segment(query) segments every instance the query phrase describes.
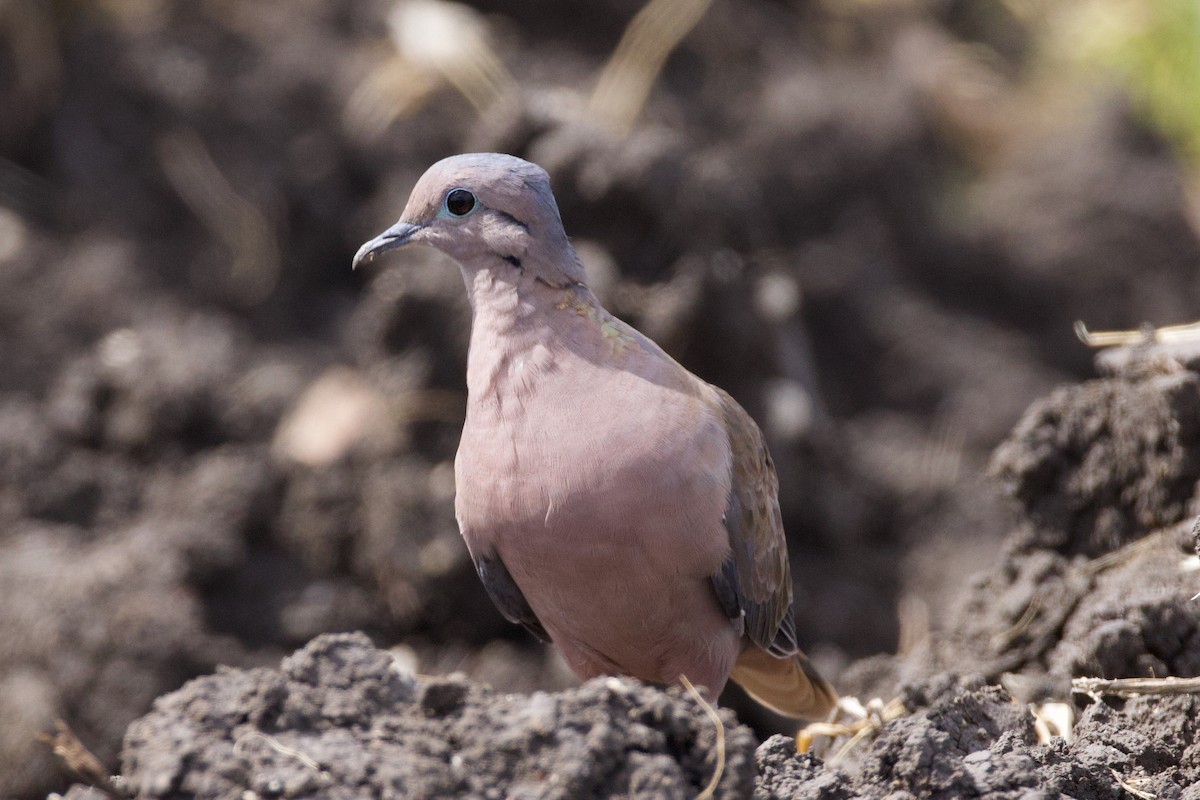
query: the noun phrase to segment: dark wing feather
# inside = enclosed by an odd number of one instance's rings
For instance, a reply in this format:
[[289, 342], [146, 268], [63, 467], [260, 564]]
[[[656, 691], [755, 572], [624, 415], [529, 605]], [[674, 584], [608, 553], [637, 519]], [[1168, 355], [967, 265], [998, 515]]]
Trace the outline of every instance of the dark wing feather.
[[538, 619], [498, 554], [483, 556], [474, 559], [478, 574], [490, 598], [506, 619], [519, 624], [543, 641], [549, 643], [551, 638]]
[[[778, 480], [761, 432], [750, 416], [726, 393], [718, 389], [732, 455], [730, 500], [724, 518], [732, 555], [712, 579], [719, 599], [732, 619], [744, 614], [745, 633], [758, 646], [781, 658], [798, 652], [792, 609], [792, 589], [786, 544], [778, 502]], [[736, 606], [729, 602], [736, 597]]]

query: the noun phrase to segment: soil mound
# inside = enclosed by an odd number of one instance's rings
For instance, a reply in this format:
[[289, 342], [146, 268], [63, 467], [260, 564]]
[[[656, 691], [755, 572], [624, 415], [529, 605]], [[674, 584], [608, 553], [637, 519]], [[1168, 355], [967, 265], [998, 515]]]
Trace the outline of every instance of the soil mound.
[[1098, 702], [1088, 706], [1076, 723], [1071, 741], [1059, 738], [1040, 745], [1035, 734], [1033, 714], [1002, 689], [977, 679], [962, 680], [944, 677], [908, 688], [903, 697], [914, 713], [889, 725], [852, 770], [826, 765], [811, 756], [796, 756], [791, 738], [774, 736], [757, 750], [759, 776], [755, 800], [781, 800], [801, 797], [840, 800], [855, 798], [992, 798], [1067, 797], [1090, 800], [1123, 798], [1136, 791], [1157, 797], [1196, 798], [1200, 771], [1196, 762], [1198, 697], [1140, 698], [1117, 703]]
[[[193, 681], [156, 701], [154, 710], [129, 727], [122, 756], [124, 784], [136, 798], [179, 796], [216, 799], [252, 793], [259, 797], [398, 798], [692, 798], [707, 784], [716, 767], [716, 727], [697, 702], [675, 690], [668, 694], [621, 678], [596, 679], [578, 688], [557, 693], [500, 694], [459, 678], [418, 678], [397, 668], [394, 659], [359, 633], [320, 636], [274, 669], [228, 670]], [[718, 798], [747, 797], [754, 787], [754, 735], [723, 710], [725, 763]]]

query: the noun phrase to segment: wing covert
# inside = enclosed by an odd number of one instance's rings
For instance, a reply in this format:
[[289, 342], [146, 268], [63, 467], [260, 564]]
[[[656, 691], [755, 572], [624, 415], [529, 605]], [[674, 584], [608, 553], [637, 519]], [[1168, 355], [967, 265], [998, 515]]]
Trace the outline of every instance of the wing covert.
[[[731, 492], [724, 522], [729, 538], [732, 564], [727, 563], [712, 579], [725, 611], [744, 614], [745, 632], [756, 645], [781, 658], [798, 652], [792, 609], [792, 588], [786, 544], [778, 501], [778, 480], [761, 431], [749, 415], [726, 392], [717, 389], [731, 448]], [[727, 598], [737, 598], [738, 609], [731, 609]]]

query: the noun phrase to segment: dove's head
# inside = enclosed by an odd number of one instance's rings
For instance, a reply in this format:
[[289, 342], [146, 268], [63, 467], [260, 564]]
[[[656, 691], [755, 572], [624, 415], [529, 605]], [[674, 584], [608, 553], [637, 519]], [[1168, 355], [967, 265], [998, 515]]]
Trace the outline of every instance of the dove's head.
[[355, 267], [381, 253], [412, 243], [428, 243], [458, 261], [466, 271], [492, 270], [502, 274], [524, 275], [558, 288], [584, 283], [584, 271], [564, 232], [547, 173], [536, 165], [511, 155], [486, 153], [451, 156], [434, 164], [420, 177], [398, 222], [360, 248], [354, 258]]

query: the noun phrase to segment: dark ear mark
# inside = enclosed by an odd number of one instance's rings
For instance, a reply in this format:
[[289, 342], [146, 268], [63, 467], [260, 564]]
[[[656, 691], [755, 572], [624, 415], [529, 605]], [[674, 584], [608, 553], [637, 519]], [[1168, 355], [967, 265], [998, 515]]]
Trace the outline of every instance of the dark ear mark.
[[527, 233], [529, 232], [529, 227], [527, 224], [508, 213], [497, 209], [493, 209], [494, 213], [522, 229]]
[[518, 257], [511, 255], [505, 255], [500, 257], [505, 261], [509, 263], [518, 269], [522, 269], [522, 263]]

